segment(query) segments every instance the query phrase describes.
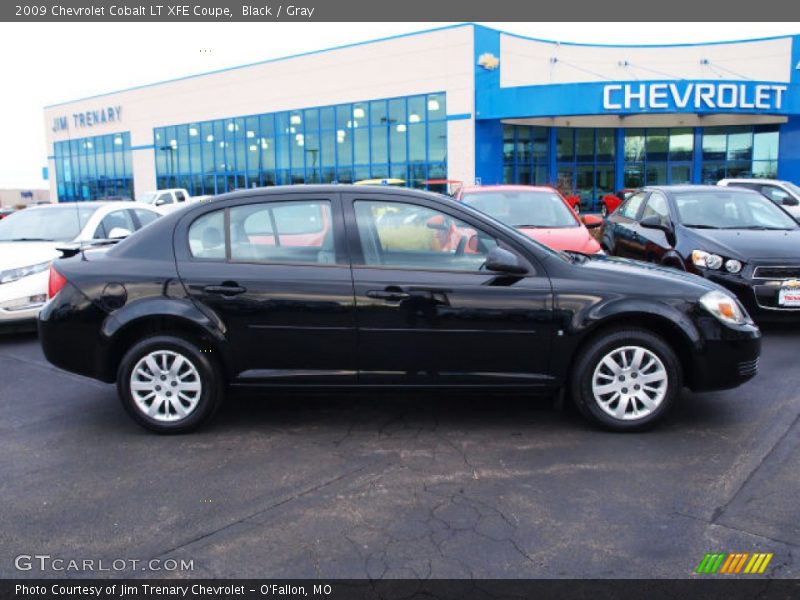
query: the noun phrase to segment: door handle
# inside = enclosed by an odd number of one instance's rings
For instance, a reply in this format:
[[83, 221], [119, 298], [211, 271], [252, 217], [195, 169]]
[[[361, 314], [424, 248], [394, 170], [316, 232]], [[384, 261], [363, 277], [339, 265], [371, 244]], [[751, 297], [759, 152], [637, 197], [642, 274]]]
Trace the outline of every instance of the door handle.
[[410, 298], [411, 294], [402, 290], [400, 287], [390, 286], [383, 290], [371, 290], [366, 292], [366, 296], [373, 299], [379, 299], [391, 302], [398, 302]]
[[204, 293], [219, 294], [225, 296], [234, 296], [245, 292], [246, 288], [236, 285], [230, 284], [232, 285], [210, 285], [203, 288]]

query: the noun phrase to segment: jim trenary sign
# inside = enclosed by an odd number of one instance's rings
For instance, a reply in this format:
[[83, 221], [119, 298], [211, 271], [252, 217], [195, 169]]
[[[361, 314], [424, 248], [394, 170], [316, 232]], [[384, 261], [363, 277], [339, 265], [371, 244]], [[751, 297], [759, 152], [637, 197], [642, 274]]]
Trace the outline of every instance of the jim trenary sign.
[[704, 112], [710, 110], [762, 111], [780, 111], [784, 108], [785, 96], [788, 86], [783, 84], [772, 84], [697, 82], [681, 82], [670, 83], [622, 83], [606, 84], [603, 88], [603, 109], [608, 111], [625, 110], [644, 111], [655, 110]]

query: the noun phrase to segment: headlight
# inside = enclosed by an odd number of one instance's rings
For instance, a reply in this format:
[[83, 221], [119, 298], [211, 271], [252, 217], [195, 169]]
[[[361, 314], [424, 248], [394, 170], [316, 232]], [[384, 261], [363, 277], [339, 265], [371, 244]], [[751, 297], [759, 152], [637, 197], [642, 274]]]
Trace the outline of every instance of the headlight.
[[9, 269], [4, 271], [0, 271], [0, 284], [9, 283], [17, 280], [40, 272], [45, 271], [49, 268], [49, 262], [46, 262], [37, 264], [13, 269]]
[[720, 291], [715, 290], [707, 293], [699, 299], [702, 306], [721, 321], [727, 324], [741, 325], [747, 321], [745, 314], [740, 308], [736, 300], [730, 295]]
[[734, 274], [738, 273], [742, 270], [743, 264], [739, 261], [734, 259], [730, 259], [725, 262], [725, 269], [730, 273]]
[[692, 253], [692, 261], [694, 265], [703, 268], [707, 268], [713, 270], [719, 270], [723, 265], [723, 259], [718, 255], [699, 250], [694, 250]]

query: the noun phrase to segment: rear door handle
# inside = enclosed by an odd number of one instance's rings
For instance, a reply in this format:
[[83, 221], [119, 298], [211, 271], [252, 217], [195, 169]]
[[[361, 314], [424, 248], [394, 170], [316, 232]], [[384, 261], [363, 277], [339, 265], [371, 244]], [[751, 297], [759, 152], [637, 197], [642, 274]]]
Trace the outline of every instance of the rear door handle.
[[373, 299], [379, 299], [387, 301], [393, 301], [395, 302], [404, 300], [410, 298], [411, 294], [408, 293], [397, 287], [390, 287], [383, 290], [371, 290], [366, 292], [366, 296]]
[[246, 288], [240, 286], [234, 285], [211, 285], [203, 288], [203, 291], [207, 293], [218, 294], [225, 296], [233, 296], [244, 293], [246, 290]]

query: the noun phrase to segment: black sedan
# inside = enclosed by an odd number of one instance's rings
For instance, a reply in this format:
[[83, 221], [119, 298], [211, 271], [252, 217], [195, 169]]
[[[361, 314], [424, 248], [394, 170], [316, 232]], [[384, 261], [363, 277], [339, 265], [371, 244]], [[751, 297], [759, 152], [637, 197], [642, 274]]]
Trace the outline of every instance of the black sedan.
[[755, 375], [760, 348], [760, 332], [734, 298], [715, 284], [669, 270], [614, 259], [553, 251], [467, 205], [433, 193], [367, 186], [301, 186], [248, 190], [224, 195], [165, 217], [109, 249], [87, 251], [53, 263], [48, 302], [39, 315], [40, 340], [47, 358], [58, 367], [117, 385], [123, 406], [139, 424], [159, 432], [187, 431], [209, 418], [222, 401], [226, 386], [385, 387], [515, 389], [553, 393], [566, 387], [587, 418], [615, 430], [641, 429], [661, 419], [685, 384], [696, 391], [735, 387]]
[[790, 216], [759, 193], [743, 188], [711, 186], [655, 186], [644, 189], [628, 199], [607, 221], [603, 237], [603, 245], [607, 252], [619, 256], [652, 262], [700, 275], [725, 287], [734, 293], [754, 317], [766, 320], [787, 318], [800, 322], [800, 226]]

